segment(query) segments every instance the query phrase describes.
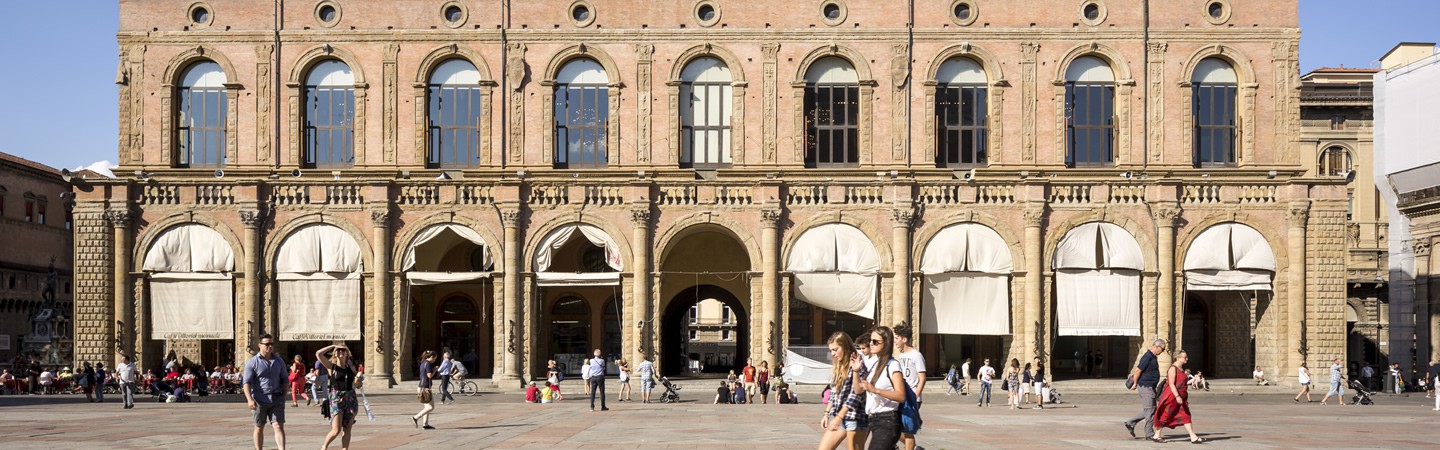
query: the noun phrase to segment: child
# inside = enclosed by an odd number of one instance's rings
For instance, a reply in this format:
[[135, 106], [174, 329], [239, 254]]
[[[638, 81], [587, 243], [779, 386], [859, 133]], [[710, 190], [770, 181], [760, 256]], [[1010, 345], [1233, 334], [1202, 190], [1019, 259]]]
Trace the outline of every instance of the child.
[[548, 404], [554, 402], [558, 393], [558, 388], [546, 380], [545, 387], [541, 392], [540, 402], [544, 404]]
[[534, 381], [531, 381], [526, 389], [525, 400], [528, 403], [535, 403], [539, 402], [540, 398], [540, 393]]

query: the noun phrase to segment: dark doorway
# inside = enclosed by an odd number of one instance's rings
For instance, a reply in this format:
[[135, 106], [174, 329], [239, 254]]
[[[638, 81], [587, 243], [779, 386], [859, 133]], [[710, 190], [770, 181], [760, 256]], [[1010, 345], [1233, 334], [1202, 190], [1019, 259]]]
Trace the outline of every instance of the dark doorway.
[[[748, 315], [741, 301], [727, 290], [713, 285], [697, 285], [682, 291], [671, 299], [662, 317], [660, 354], [663, 374], [689, 374], [697, 367], [705, 373], [724, 374], [733, 369], [738, 371], [743, 368], [749, 355]], [[692, 313], [692, 308], [707, 300], [718, 300], [731, 312], [727, 323], [723, 315], [718, 323], [705, 323]], [[718, 339], [701, 338], [703, 336], [715, 336], [711, 332], [721, 333]], [[733, 343], [733, 351], [727, 348], [729, 343]], [[726, 340], [725, 330], [730, 330]]]
[[1209, 350], [1211, 340], [1210, 331], [1210, 320], [1211, 316], [1208, 306], [1204, 300], [1195, 296], [1189, 296], [1185, 304], [1183, 332], [1180, 349], [1185, 350], [1190, 360], [1188, 369], [1199, 371], [1210, 376], [1216, 376], [1214, 355]]

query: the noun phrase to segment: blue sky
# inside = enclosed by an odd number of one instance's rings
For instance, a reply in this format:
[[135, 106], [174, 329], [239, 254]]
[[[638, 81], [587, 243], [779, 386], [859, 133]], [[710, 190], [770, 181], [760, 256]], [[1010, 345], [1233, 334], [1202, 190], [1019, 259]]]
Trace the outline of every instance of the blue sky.
[[[0, 7], [0, 48], [13, 66], [0, 70], [0, 150], [54, 166], [75, 168], [104, 160], [115, 161], [117, 154], [117, 92], [114, 80], [117, 63], [117, 47], [114, 36], [117, 29], [118, 1], [92, 0], [79, 3], [41, 0], [12, 0]], [[1440, 27], [1434, 26], [1440, 14], [1440, 0], [1373, 0], [1358, 3], [1352, 0], [1300, 0], [1300, 23], [1302, 28], [1301, 63], [1302, 73], [1321, 67], [1375, 68], [1379, 56], [1401, 41], [1440, 41]]]

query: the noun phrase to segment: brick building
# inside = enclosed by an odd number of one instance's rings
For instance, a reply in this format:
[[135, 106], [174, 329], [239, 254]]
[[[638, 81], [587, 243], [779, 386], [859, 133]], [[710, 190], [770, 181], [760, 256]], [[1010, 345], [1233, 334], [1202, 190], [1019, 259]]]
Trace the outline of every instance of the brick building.
[[[71, 279], [73, 241], [68, 207], [70, 190], [60, 171], [42, 164], [0, 152], [0, 236], [4, 236], [0, 260], [0, 367], [8, 367], [17, 355], [24, 353], [39, 356], [45, 364], [70, 364], [72, 346], [70, 324], [73, 297]], [[46, 306], [43, 294], [52, 267], [55, 273], [53, 312], [41, 313]], [[41, 320], [45, 325], [37, 327], [31, 321], [38, 314], [54, 315], [59, 321]], [[46, 344], [55, 349], [53, 353], [46, 350]]]
[[153, 365], [167, 348], [208, 364], [246, 357], [258, 332], [278, 332], [284, 354], [311, 350], [327, 340], [349, 340], [378, 378], [408, 378], [417, 351], [441, 346], [478, 351], [476, 373], [508, 381], [543, 374], [545, 361], [593, 347], [615, 356], [652, 355], [664, 366], [683, 356], [685, 311], [700, 300], [719, 300], [737, 314], [737, 357], [777, 362], [787, 346], [820, 345], [832, 331], [858, 332], [871, 323], [916, 323], [933, 370], [964, 357], [1047, 357], [1063, 377], [1079, 373], [1085, 353], [1106, 354], [1105, 375], [1119, 376], [1144, 339], [1160, 336], [1183, 342], [1200, 368], [1218, 376], [1248, 376], [1251, 364], [1288, 374], [1305, 359], [1313, 366], [1345, 351], [1345, 181], [1310, 175], [1314, 163], [1300, 147], [1297, 1], [1032, 0], [927, 2], [706, 0], [678, 2], [439, 0], [236, 2], [133, 0], [120, 4], [120, 180], [89, 183], [76, 208], [78, 251], [101, 262], [79, 269], [79, 354], [102, 355], [121, 320], [125, 346]]

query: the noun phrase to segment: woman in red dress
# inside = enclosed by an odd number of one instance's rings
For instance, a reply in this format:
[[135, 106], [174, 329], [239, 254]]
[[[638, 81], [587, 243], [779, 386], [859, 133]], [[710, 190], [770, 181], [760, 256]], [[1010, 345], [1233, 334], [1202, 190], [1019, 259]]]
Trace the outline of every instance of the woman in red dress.
[[1187, 385], [1188, 377], [1183, 367], [1188, 361], [1188, 354], [1184, 351], [1178, 351], [1172, 364], [1168, 371], [1159, 401], [1157, 405], [1154, 421], [1155, 426], [1153, 438], [1156, 442], [1164, 443], [1165, 439], [1161, 436], [1161, 427], [1167, 427], [1172, 429], [1183, 425], [1189, 435], [1191, 443], [1198, 444], [1206, 441], [1197, 436], [1192, 426], [1191, 414], [1189, 409]]

